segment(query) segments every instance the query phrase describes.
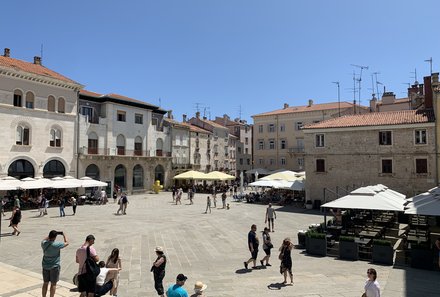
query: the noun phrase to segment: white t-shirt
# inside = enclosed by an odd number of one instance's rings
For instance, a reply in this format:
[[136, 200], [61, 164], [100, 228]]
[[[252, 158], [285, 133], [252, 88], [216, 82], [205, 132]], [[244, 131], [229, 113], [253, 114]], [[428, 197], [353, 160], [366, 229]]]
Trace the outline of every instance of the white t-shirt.
[[100, 286], [103, 286], [107, 275], [109, 270], [110, 269], [103, 267], [105, 268], [100, 268], [100, 272], [98, 276], [96, 278], [96, 284]]
[[380, 297], [380, 286], [378, 282], [376, 281], [374, 281], [374, 282], [367, 279], [365, 286], [366, 296], [369, 297]]
[[274, 218], [274, 214], [275, 210], [271, 207], [269, 208], [268, 206], [267, 211], [267, 215], [268, 219], [272, 219]]

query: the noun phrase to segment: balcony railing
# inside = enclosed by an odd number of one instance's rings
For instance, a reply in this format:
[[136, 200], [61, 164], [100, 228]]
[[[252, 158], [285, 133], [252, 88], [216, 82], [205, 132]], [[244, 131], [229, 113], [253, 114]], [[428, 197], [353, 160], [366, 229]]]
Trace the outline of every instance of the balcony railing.
[[[139, 149], [133, 150], [128, 150], [122, 147], [116, 148], [107, 148], [107, 149], [91, 147], [85, 147], [85, 146], [80, 149], [80, 154], [86, 155], [109, 156], [130, 156], [153, 157], [171, 157], [171, 152], [163, 152], [162, 150], [158, 150], [156, 151], [156, 155], [151, 154], [150, 155], [150, 151], [140, 150]], [[157, 151], [160, 151], [160, 155], [157, 155]]]
[[289, 153], [304, 153], [305, 151], [304, 147], [290, 147], [288, 150]]

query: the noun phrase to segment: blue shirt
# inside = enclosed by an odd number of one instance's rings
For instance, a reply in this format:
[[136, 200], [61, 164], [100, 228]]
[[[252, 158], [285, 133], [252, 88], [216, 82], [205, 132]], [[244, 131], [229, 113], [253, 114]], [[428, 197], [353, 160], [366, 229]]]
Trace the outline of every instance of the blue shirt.
[[188, 297], [188, 294], [185, 289], [180, 286], [181, 285], [174, 284], [169, 287], [167, 291], [167, 296], [170, 297]]
[[43, 269], [45, 269], [49, 270], [53, 268], [60, 267], [60, 249], [64, 247], [64, 243], [62, 242], [58, 242], [46, 240], [41, 241], [41, 246], [43, 250], [44, 255], [43, 253], [42, 265]]

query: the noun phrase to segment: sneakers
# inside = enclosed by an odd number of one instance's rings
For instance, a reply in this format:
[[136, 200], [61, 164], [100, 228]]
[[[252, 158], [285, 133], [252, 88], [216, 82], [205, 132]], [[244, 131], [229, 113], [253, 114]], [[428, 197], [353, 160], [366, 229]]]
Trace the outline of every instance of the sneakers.
[[256, 266], [253, 266], [252, 269], [260, 269]]
[[273, 266], [271, 264], [267, 263], [266, 266]]
[[260, 260], [261, 266], [264, 266], [264, 264], [263, 260]]
[[247, 270], [248, 268], [248, 263], [247, 262], [243, 262], [244, 264], [245, 269]]

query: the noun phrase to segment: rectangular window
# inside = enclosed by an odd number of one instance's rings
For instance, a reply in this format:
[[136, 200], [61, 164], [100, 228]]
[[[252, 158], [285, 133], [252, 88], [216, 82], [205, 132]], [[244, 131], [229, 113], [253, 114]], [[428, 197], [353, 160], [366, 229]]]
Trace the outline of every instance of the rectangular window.
[[98, 139], [88, 139], [88, 154], [98, 154]]
[[248, 148], [245, 148], [245, 154], [248, 154]]
[[245, 137], [245, 144], [248, 145], [249, 141], [248, 137]]
[[323, 159], [316, 159], [316, 172], [325, 172], [325, 160]]
[[14, 94], [13, 104], [14, 106], [21, 107], [22, 96], [18, 94]]
[[392, 163], [392, 159], [382, 159], [382, 173], [384, 173], [388, 174], [393, 173]]
[[258, 149], [260, 150], [264, 150], [264, 140], [259, 140], [258, 143]]
[[93, 113], [93, 109], [90, 107], [82, 106], [80, 112], [83, 115], [87, 117], [87, 121], [91, 121], [92, 119]]
[[237, 147], [238, 154], [241, 154], [242, 150], [241, 152], [241, 147]]
[[318, 147], [324, 147], [325, 144], [324, 139], [324, 134], [316, 134], [315, 137], [315, 146]]
[[427, 159], [416, 159], [416, 173], [419, 174], [427, 174], [428, 172], [427, 163]]
[[32, 101], [26, 101], [26, 108], [31, 109], [35, 108], [34, 107], [34, 102]]
[[295, 130], [302, 130], [303, 126], [303, 122], [296, 122], [295, 125]]
[[272, 138], [270, 141], [269, 139], [269, 149], [273, 150], [274, 148], [275, 150], [275, 142]]
[[240, 165], [243, 165], [243, 159], [241, 157], [239, 161]]
[[392, 145], [392, 131], [380, 131], [379, 134], [379, 145]]
[[250, 159], [248, 157], [247, 161], [247, 165], [250, 165]]
[[264, 160], [263, 159], [259, 159], [259, 163], [260, 165], [264, 165]]
[[263, 133], [263, 125], [259, 125], [259, 133]]
[[426, 129], [421, 129], [423, 130], [415, 130], [415, 144], [427, 144], [427, 133]]
[[297, 160], [298, 166], [303, 167], [304, 165], [304, 158], [298, 158]]
[[286, 159], [285, 158], [281, 158], [281, 165], [286, 165]]
[[268, 127], [268, 131], [271, 132], [275, 132], [275, 125], [273, 124], [269, 124]]
[[152, 118], [152, 125], [153, 125], [157, 126], [158, 124], [158, 119], [156, 118]]
[[275, 160], [273, 159], [268, 160], [270, 161], [270, 165], [274, 165], [275, 164]]
[[286, 141], [287, 140], [281, 140], [280, 144], [280, 148], [282, 149], [286, 149], [287, 148]]
[[281, 124], [280, 127], [280, 131], [283, 132], [285, 131], [285, 124]]
[[141, 114], [135, 114], [135, 124], [143, 124], [143, 115]]
[[126, 112], [124, 111], [117, 111], [117, 121], [125, 122], [126, 120]]

